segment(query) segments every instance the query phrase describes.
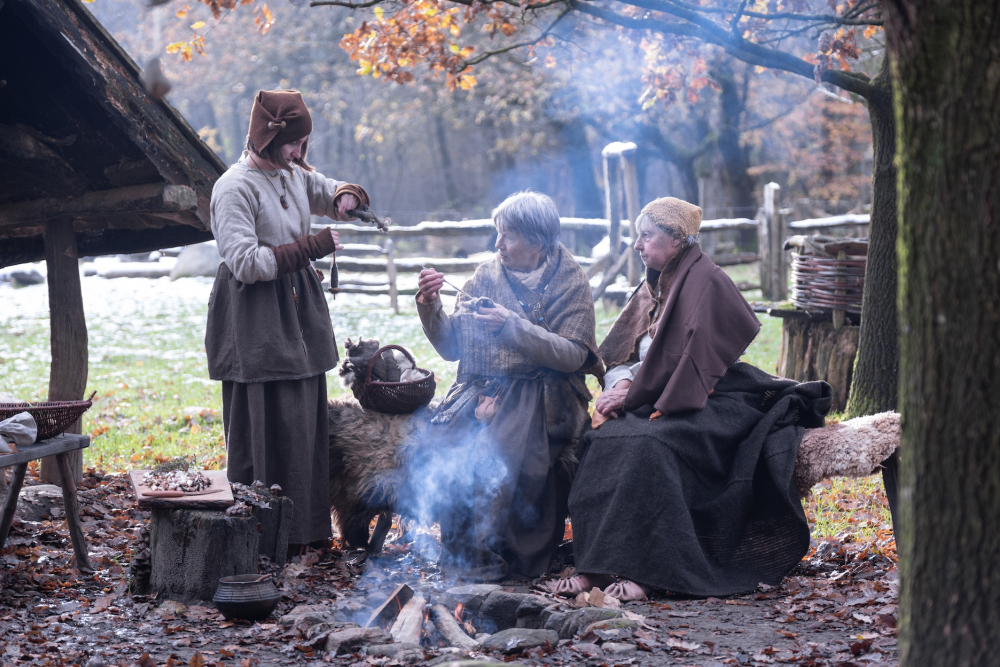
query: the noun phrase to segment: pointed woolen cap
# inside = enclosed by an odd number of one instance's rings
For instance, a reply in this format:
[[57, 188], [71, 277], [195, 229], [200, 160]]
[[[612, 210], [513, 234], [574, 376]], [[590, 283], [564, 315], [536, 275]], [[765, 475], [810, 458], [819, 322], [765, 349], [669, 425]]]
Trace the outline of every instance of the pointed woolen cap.
[[252, 106], [249, 134], [255, 148], [260, 152], [274, 140], [278, 146], [295, 142], [311, 133], [313, 127], [310, 113], [303, 100], [300, 92], [293, 90], [274, 90], [272, 91], [259, 91]]
[[702, 219], [702, 208], [679, 199], [671, 197], [663, 197], [655, 200], [647, 204], [642, 210], [640, 215], [645, 215], [655, 224], [660, 227], [667, 227], [671, 228], [685, 237], [698, 235]]

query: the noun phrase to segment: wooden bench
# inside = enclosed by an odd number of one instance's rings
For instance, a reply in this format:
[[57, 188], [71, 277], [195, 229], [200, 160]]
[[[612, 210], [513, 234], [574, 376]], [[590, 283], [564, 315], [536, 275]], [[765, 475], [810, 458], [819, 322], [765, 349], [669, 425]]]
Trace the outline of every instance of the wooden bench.
[[67, 454], [88, 447], [91, 439], [84, 435], [65, 433], [27, 446], [20, 447], [17, 452], [0, 456], [0, 468], [15, 466], [13, 475], [0, 514], [0, 551], [5, 544], [15, 515], [20, 491], [22, 487], [29, 462], [49, 456], [55, 456], [58, 464], [66, 520], [77, 561], [77, 569], [82, 572], [93, 572], [89, 559], [76, 496], [76, 487]]

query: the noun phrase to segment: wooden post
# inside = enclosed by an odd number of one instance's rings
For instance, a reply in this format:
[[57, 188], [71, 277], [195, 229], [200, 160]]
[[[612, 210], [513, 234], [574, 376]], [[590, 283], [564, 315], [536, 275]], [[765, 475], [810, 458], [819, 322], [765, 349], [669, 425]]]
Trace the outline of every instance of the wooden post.
[[778, 210], [780, 185], [772, 182], [764, 186], [764, 205], [761, 213], [758, 217], [759, 229], [759, 254], [761, 258], [760, 272], [762, 293], [765, 300], [772, 301], [781, 301], [787, 299], [787, 268], [785, 263], [783, 219]]
[[619, 148], [620, 144], [616, 142], [605, 147], [602, 152], [604, 167], [606, 198], [606, 216], [609, 221], [609, 257], [613, 262], [620, 256], [621, 225], [622, 215], [622, 172]]
[[[637, 146], [633, 143], [626, 143], [621, 152], [621, 160], [622, 166], [627, 215], [630, 222], [630, 238], [633, 247], [637, 237], [636, 221], [641, 209], [636, 158]], [[638, 285], [642, 277], [643, 267], [638, 252], [631, 246], [627, 251], [628, 255], [627, 276], [630, 285]]]
[[398, 301], [397, 272], [394, 260], [394, 244], [391, 238], [386, 240], [388, 285], [390, 300], [390, 304], [395, 314], [399, 314]]
[[[84, 312], [75, 233], [70, 219], [47, 221], [44, 235], [50, 314], [51, 340], [51, 363], [48, 401], [79, 400], [83, 398], [88, 374], [88, 337]], [[40, 478], [46, 482], [61, 485], [62, 481], [59, 464], [54, 457], [47, 457], [42, 460]], [[78, 450], [66, 454], [69, 469], [74, 482], [82, 481], [82, 451]], [[66, 432], [81, 433], [81, 421], [79, 420]]]

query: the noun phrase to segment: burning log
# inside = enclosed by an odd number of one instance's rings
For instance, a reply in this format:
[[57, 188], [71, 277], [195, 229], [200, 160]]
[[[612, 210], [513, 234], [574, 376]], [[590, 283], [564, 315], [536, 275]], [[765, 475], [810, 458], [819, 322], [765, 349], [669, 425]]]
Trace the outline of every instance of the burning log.
[[375, 626], [385, 628], [391, 626], [404, 607], [414, 596], [413, 590], [407, 584], [400, 584], [393, 592], [372, 614], [367, 622], [365, 623], [364, 628], [369, 628]]
[[431, 609], [431, 614], [434, 624], [438, 631], [451, 646], [465, 650], [474, 650], [480, 648], [480, 643], [468, 636], [448, 609], [442, 604], [436, 604]]
[[408, 644], [419, 644], [423, 631], [425, 598], [415, 595], [405, 604], [391, 627], [390, 632], [394, 642]]

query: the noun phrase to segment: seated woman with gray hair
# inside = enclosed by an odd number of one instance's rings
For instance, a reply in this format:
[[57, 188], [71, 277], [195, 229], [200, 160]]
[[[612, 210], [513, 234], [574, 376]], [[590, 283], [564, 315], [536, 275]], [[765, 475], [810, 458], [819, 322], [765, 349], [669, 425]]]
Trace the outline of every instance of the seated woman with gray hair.
[[437, 409], [408, 467], [408, 484], [402, 495], [404, 513], [440, 522], [442, 549], [439, 565], [446, 570], [472, 579], [499, 580], [511, 575], [537, 576], [548, 572], [554, 551], [563, 535], [574, 447], [588, 420], [589, 393], [584, 380], [585, 372], [599, 374], [602, 368], [597, 354], [593, 300], [587, 277], [568, 250], [559, 243], [560, 217], [552, 200], [545, 195], [525, 191], [511, 196], [492, 212], [497, 232], [497, 258], [480, 266], [458, 296], [454, 312], [445, 314], [439, 295], [445, 275], [429, 267], [420, 273], [417, 307], [426, 336], [444, 360], [458, 361], [457, 380]]
[[593, 429], [582, 438], [580, 464], [569, 500], [573, 529], [577, 575], [550, 583], [551, 591], [572, 597], [597, 585], [619, 600], [643, 599], [652, 588], [696, 596], [724, 596], [755, 589], [759, 583], [777, 585], [808, 551], [810, 535], [793, 474], [803, 429], [822, 426], [831, 402], [831, 388], [824, 382], [799, 383], [777, 378], [738, 360], [761, 328], [756, 316], [731, 279], [702, 252], [696, 241], [701, 222], [701, 208], [674, 198], [661, 198], [648, 204], [636, 221], [636, 245], [647, 274], [601, 344], [600, 353], [608, 368], [593, 418]]

